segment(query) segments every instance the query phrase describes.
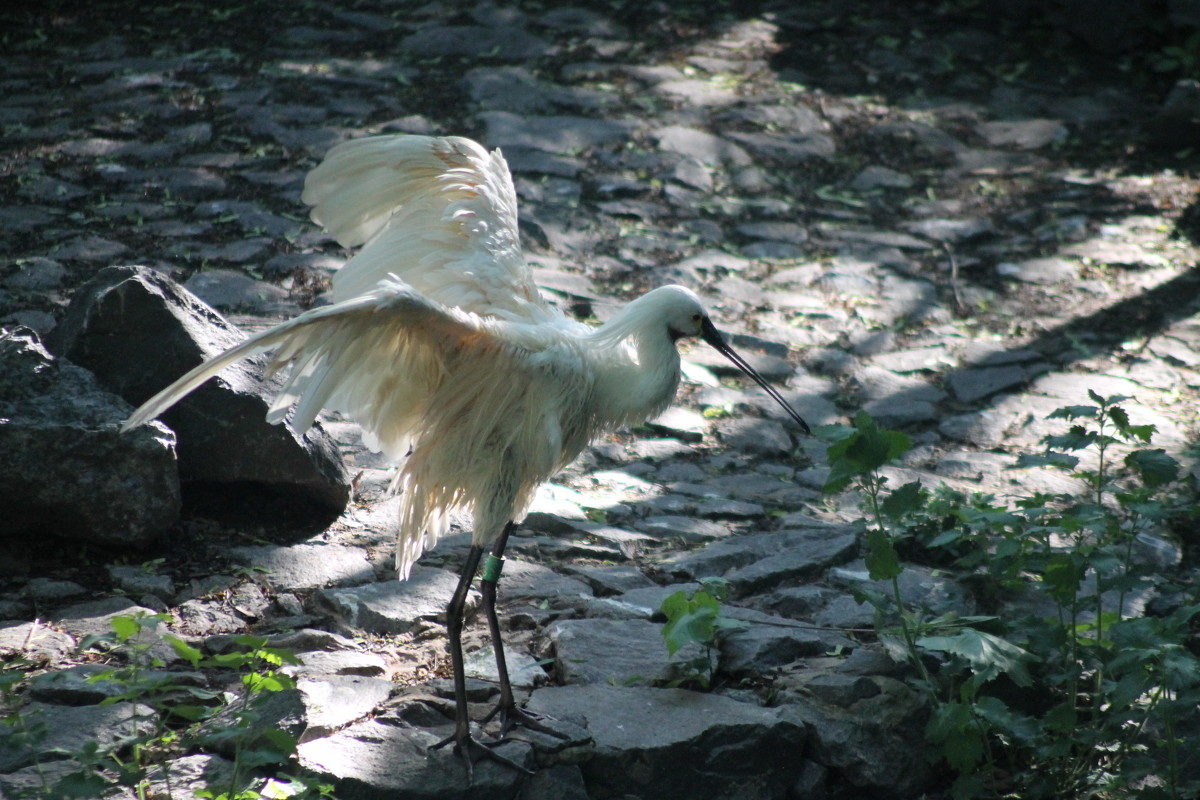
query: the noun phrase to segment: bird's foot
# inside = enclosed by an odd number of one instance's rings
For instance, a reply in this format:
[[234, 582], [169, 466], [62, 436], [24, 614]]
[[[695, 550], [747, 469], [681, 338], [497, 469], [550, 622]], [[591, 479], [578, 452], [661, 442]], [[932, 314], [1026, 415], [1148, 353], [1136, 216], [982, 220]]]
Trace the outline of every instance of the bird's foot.
[[571, 735], [555, 728], [549, 723], [555, 721], [551, 718], [529, 711], [514, 704], [506, 704], [502, 702], [490, 711], [481, 721], [485, 724], [497, 716], [500, 720], [500, 734], [501, 740], [509, 734], [513, 728], [518, 726], [564, 740], [570, 739]]
[[473, 783], [474, 765], [480, 760], [486, 758], [511, 768], [527, 775], [533, 775], [534, 771], [497, 752], [491, 748], [504, 743], [503, 740], [485, 743], [477, 740], [468, 732], [461, 734], [456, 733], [428, 747], [430, 751], [441, 749], [447, 745], [452, 744], [455, 755], [462, 757], [467, 767], [468, 783]]

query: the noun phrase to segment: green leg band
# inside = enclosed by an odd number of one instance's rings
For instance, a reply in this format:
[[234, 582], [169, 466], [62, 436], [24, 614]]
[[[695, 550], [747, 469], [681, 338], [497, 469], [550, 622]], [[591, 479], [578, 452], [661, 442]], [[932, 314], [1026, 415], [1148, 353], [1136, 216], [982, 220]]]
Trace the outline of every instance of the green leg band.
[[485, 560], [481, 580], [493, 583], [498, 583], [504, 562], [504, 558], [489, 554]]

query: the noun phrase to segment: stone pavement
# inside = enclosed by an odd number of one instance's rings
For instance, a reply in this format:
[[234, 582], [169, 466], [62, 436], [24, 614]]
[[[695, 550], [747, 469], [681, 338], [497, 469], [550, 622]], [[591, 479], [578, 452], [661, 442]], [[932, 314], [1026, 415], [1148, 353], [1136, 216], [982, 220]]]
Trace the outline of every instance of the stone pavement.
[[[736, 345], [813, 425], [843, 422], [859, 408], [916, 439], [905, 474], [1001, 494], [1063, 485], [1060, 474], [1010, 469], [1018, 453], [1038, 449], [1054, 407], [1086, 401], [1087, 389], [1133, 396], [1134, 420], [1158, 425], [1157, 444], [1183, 456], [1193, 442], [1200, 363], [1194, 245], [1173, 226], [1198, 189], [1184, 161], [1127, 148], [1158, 103], [1103, 70], [1079, 79], [1051, 54], [1029, 54], [977, 21], [924, 18], [921, 38], [887, 15], [859, 29], [823, 2], [709, 14], [693, 6], [598, 4], [548, 8], [449, 1], [410, 8], [370, 1], [348, 5], [257, 3], [226, 11], [206, 5], [104, 10], [69, 7], [7, 26], [29, 33], [0, 64], [0, 326], [26, 326], [50, 339], [74, 290], [106, 265], [139, 264], [161, 270], [243, 326], [258, 327], [316, 304], [346, 253], [306, 220], [299, 194], [304, 175], [336, 141], [381, 132], [469, 135], [503, 151], [516, 176], [525, 245], [545, 293], [577, 314], [601, 320], [646, 288], [673, 281], [697, 290]], [[688, 385], [665, 417], [598, 443], [549, 487], [515, 538], [502, 592], [514, 676], [538, 709], [580, 726], [569, 747], [513, 743], [511, 756], [541, 765], [530, 782], [489, 763], [477, 770], [475, 790], [496, 797], [685, 797], [710, 787], [746, 799], [886, 790], [913, 797], [932, 779], [916, 748], [922, 714], [890, 663], [852, 633], [872, 620], [851, 594], [864, 569], [852, 523], [860, 516], [854, 495], [823, 498], [824, 446], [794, 429], [764, 392], [730, 379], [729, 365], [700, 345], [688, 350]], [[446, 538], [403, 585], [390, 579], [388, 467], [362, 448], [354, 424], [334, 419], [326, 425], [356, 473], [356, 499], [332, 525], [296, 543], [264, 544], [223, 531], [211, 544], [117, 554], [100, 570], [15, 546], [0, 575], [0, 657], [21, 652], [48, 668], [31, 699], [63, 737], [137, 724], [133, 704], [108, 705], [71, 654], [83, 637], [135, 608], [171, 611], [173, 632], [212, 649], [228, 634], [262, 630], [301, 654], [295, 714], [303, 766], [336, 779], [343, 797], [468, 797], [472, 790], [450, 760], [423, 752], [448, 729], [442, 613], [467, 536]], [[726, 576], [747, 625], [720, 652], [721, 689], [711, 695], [649, 686], [674, 674], [651, 615], [666, 594], [706, 576]], [[973, 600], [948, 577], [913, 571], [931, 606], [970, 612]], [[0, 756], [0, 796], [32, 780], [28, 758]], [[485, 708], [489, 658], [480, 652], [472, 696]], [[1021, 79], [997, 77], [1003, 64], [1027, 64]], [[159, 568], [127, 567], [160, 556]], [[477, 625], [469, 650], [487, 639]]]

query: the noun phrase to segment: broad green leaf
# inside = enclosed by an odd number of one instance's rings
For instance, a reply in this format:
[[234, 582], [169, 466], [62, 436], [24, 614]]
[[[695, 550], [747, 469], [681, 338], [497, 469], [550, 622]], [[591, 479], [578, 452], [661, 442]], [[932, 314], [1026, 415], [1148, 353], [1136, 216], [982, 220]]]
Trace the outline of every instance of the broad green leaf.
[[1090, 399], [1103, 406], [1112, 406], [1126, 401], [1133, 398], [1127, 395], [1115, 394], [1107, 397], [1103, 397], [1093, 390], [1089, 389], [1088, 394]]
[[1180, 468], [1179, 462], [1168, 454], [1162, 449], [1138, 450], [1131, 453], [1125, 459], [1126, 466], [1135, 471], [1147, 487], [1154, 488], [1175, 480], [1178, 475]]
[[945, 546], [956, 542], [963, 538], [963, 532], [956, 528], [952, 528], [938, 535], [928, 542], [928, 547], [932, 548]]
[[938, 706], [932, 714], [926, 728], [926, 736], [931, 742], [941, 745], [943, 755], [951, 768], [960, 773], [966, 773], [975, 769], [983, 759], [984, 751], [983, 733], [973, 717], [970, 707], [960, 702], [948, 702]]
[[1050, 556], [1047, 560], [1043, 575], [1044, 581], [1053, 596], [1061, 602], [1068, 602], [1074, 598], [1086, 573], [1086, 563], [1083, 557], [1076, 553], [1057, 553]]
[[243, 666], [250, 662], [250, 658], [245, 652], [232, 652], [226, 653], [216, 654], [210, 657], [211, 662], [216, 666], [235, 669]]
[[197, 667], [203, 656], [202, 652], [197, 648], [193, 647], [177, 637], [172, 635], [166, 635], [164, 638], [178, 656], [191, 664], [193, 668]]
[[1069, 702], [1065, 702], [1050, 709], [1042, 720], [1043, 724], [1048, 730], [1061, 733], [1068, 733], [1077, 727], [1077, 715], [1075, 710]]
[[1081, 426], [1075, 425], [1066, 434], [1047, 436], [1042, 440], [1048, 447], [1058, 450], [1080, 450], [1098, 443], [1098, 438], [1096, 434], [1087, 430]]
[[213, 715], [213, 709], [203, 706], [188, 704], [177, 704], [170, 707], [170, 713], [174, 715], [192, 722], [203, 720]]
[[887, 533], [877, 528], [873, 528], [868, 531], [866, 544], [867, 550], [865, 561], [871, 580], [889, 580], [899, 575], [902, 570], [898, 555], [890, 538]]
[[711, 642], [714, 636], [714, 621], [717, 613], [714, 609], [705, 607], [697, 610], [684, 613], [668, 622], [661, 631], [667, 646], [669, 655], [673, 655], [682, 647], [692, 642]]
[[865, 411], [859, 411], [854, 422], [858, 432], [850, 441], [845, 454], [847, 459], [855, 463], [859, 470], [865, 472], [877, 469], [888, 463], [892, 445], [885, 433]]
[[1046, 419], [1061, 419], [1072, 420], [1082, 418], [1091, 418], [1096, 416], [1100, 409], [1094, 406], [1078, 405], [1060, 407], [1051, 412]]
[[1200, 661], [1188, 651], [1177, 647], [1166, 653], [1163, 659], [1161, 669], [1166, 679], [1167, 687], [1177, 691], [1195, 687], [1200, 680]]
[[670, 620], [675, 619], [688, 611], [690, 607], [688, 597], [684, 591], [677, 591], [663, 600], [660, 606], [660, 611]]
[[920, 481], [912, 481], [891, 492], [884, 500], [882, 504], [882, 510], [884, 514], [893, 519], [897, 519], [920, 507], [928, 497], [928, 492], [923, 489]]
[[110, 621], [110, 625], [117, 637], [118, 641], [125, 642], [135, 637], [140, 631], [142, 626], [138, 620], [132, 616], [126, 615], [120, 615], [113, 617]]
[[947, 653], [963, 658], [981, 681], [989, 681], [1002, 674], [1007, 674], [1012, 681], [1020, 686], [1030, 686], [1032, 681], [1027, 669], [1027, 664], [1036, 659], [1031, 653], [1002, 638], [968, 626], [951, 635], [923, 637], [916, 642], [922, 648]]
[[53, 796], [57, 798], [97, 798], [113, 787], [96, 772], [88, 772], [80, 771], [63, 776], [55, 782]]
[[701, 589], [714, 597], [718, 600], [725, 600], [728, 596], [728, 579], [718, 576], [699, 578]]
[[994, 728], [1023, 744], [1032, 744], [1040, 737], [1041, 727], [1038, 720], [1010, 709], [1005, 703], [997, 698], [984, 695], [975, 702], [975, 712]]
[[1124, 432], [1129, 440], [1135, 439], [1145, 443], [1149, 443], [1157, 431], [1157, 427], [1152, 424], [1127, 426]]
[[1105, 696], [1113, 709], [1118, 711], [1128, 708], [1144, 694], [1149, 684], [1148, 678], [1142, 671], [1127, 674], [1114, 684], [1106, 688]]
[[719, 601], [715, 596], [704, 590], [700, 590], [695, 592], [691, 599], [691, 605], [697, 609], [705, 608], [711, 610], [714, 614], [719, 611]]

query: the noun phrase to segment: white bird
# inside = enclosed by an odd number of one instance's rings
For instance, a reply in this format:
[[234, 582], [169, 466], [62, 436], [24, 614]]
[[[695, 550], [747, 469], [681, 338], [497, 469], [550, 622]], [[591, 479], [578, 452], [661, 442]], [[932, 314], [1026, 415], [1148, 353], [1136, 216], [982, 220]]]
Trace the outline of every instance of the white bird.
[[452, 512], [463, 510], [473, 514], [473, 537], [447, 617], [455, 685], [456, 725], [451, 741], [456, 752], [479, 747], [469, 730], [461, 640], [466, 596], [486, 547], [491, 549], [480, 587], [501, 678], [498, 711], [506, 729], [514, 722], [538, 725], [514, 705], [494, 603], [503, 551], [515, 523], [523, 518], [538, 486], [575, 459], [597, 436], [657, 415], [673, 401], [680, 378], [679, 338], [699, 336], [726, 356], [779, 402], [806, 434], [809, 427], [781, 396], [724, 342], [692, 290], [664, 285], [629, 303], [605, 324], [595, 328], [570, 319], [540, 296], [519, 245], [515, 191], [503, 155], [462, 137], [374, 136], [336, 145], [307, 177], [302, 199], [313, 207], [311, 216], [346, 247], [364, 246], [333, 278], [333, 305], [312, 310], [258, 334], [196, 368], [144, 403], [124, 424], [123, 431], [154, 418], [232, 362], [258, 352], [274, 350], [267, 374], [291, 369], [267, 416], [270, 422], [288, 421], [299, 432], [309, 428], [321, 408], [339, 411], [361, 424], [366, 444], [400, 462], [394, 488], [400, 495], [396, 564], [400, 579], [407, 578], [416, 559], [447, 532]]

